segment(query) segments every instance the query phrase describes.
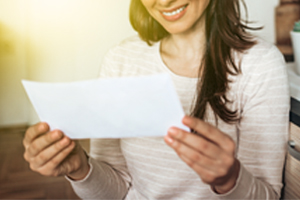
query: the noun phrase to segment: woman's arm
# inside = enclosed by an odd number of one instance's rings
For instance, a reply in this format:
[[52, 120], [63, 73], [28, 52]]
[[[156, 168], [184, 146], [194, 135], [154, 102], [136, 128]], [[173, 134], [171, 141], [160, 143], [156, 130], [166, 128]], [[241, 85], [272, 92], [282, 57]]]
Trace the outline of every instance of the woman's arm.
[[126, 195], [130, 186], [131, 179], [127, 169], [126, 162], [121, 151], [120, 146], [120, 139], [91, 139], [91, 151], [90, 155], [89, 162], [91, 169], [89, 173], [83, 180], [79, 181], [74, 181], [70, 180], [74, 190], [77, 194], [77, 195], [83, 199], [123, 199]]
[[238, 127], [240, 134], [237, 156], [240, 161], [243, 165], [243, 176], [240, 181], [240, 185], [248, 186], [248, 190], [245, 197], [253, 199], [279, 199], [282, 187], [282, 177], [287, 145], [288, 135], [290, 100], [289, 89], [285, 62], [282, 55], [274, 45], [266, 52], [261, 54], [261, 60], [251, 69], [247, 73], [248, 80], [243, 88], [243, 93], [241, 102], [242, 114], [241, 122]]

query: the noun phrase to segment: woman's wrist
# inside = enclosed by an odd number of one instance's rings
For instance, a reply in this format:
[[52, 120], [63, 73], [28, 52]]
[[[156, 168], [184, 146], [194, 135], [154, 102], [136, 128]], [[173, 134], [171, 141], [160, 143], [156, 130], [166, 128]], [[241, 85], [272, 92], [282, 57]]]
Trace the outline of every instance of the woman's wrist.
[[224, 194], [228, 192], [233, 189], [236, 184], [237, 179], [238, 179], [240, 168], [240, 162], [236, 159], [234, 166], [232, 175], [226, 183], [222, 185], [218, 185], [212, 186], [212, 188], [216, 193], [220, 194]]
[[69, 174], [66, 176], [75, 181], [77, 181], [84, 179], [87, 176], [90, 170], [90, 167], [88, 163], [87, 164], [86, 166], [81, 168], [75, 172]]
[[85, 155], [84, 155], [86, 159], [84, 163], [80, 168], [79, 166], [79, 169], [71, 173], [67, 174], [67, 178], [68, 177], [73, 180], [76, 181], [78, 181], [84, 179], [88, 174], [90, 170], [90, 166], [88, 162], [89, 158], [88, 154], [84, 151], [83, 151]]

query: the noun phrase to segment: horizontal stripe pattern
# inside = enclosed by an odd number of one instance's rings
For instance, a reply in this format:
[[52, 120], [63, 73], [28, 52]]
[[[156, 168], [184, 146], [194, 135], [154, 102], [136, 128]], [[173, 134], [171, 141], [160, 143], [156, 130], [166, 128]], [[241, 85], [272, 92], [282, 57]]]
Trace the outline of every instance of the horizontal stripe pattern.
[[[126, 199], [218, 199], [226, 198], [249, 199], [259, 199], [265, 196], [272, 198], [279, 194], [282, 186], [281, 179], [288, 132], [288, 121], [289, 99], [286, 69], [281, 55], [275, 47], [258, 39], [258, 44], [251, 48], [242, 57], [241, 68], [242, 73], [237, 76], [229, 76], [229, 79], [234, 81], [229, 85], [230, 90], [226, 95], [234, 102], [227, 106], [232, 110], [236, 110], [241, 118], [240, 122], [233, 124], [227, 124], [218, 118], [218, 128], [233, 138], [237, 145], [237, 157], [240, 161], [242, 166], [241, 173], [235, 190], [226, 196], [215, 195], [208, 185], [204, 184], [196, 173], [183, 162], [171, 148], [166, 145], [161, 137], [151, 138], [102, 139], [92, 139], [91, 146], [91, 157], [100, 163], [104, 162], [110, 164], [115, 171], [120, 174], [130, 187], [128, 192], [124, 191], [119, 197], [127, 193]], [[148, 75], [160, 73], [169, 73], [172, 79], [185, 113], [190, 115], [196, 95], [196, 87], [198, 79], [185, 77], [175, 74], [164, 65], [159, 52], [159, 42], [150, 47], [137, 37], [131, 37], [109, 51], [106, 56], [101, 68], [100, 77], [104, 78]], [[207, 122], [216, 125], [216, 121], [209, 105], [206, 113]], [[88, 181], [86, 181], [85, 186], [73, 184], [75, 190], [79, 196], [83, 187], [88, 188]], [[121, 184], [118, 178], [108, 180], [104, 177], [100, 182], [106, 181], [114, 185]], [[260, 194], [254, 189], [258, 187], [265, 187], [264, 194]], [[238, 185], [243, 186], [248, 185], [249, 188], [240, 189]], [[111, 193], [117, 192], [112, 185]], [[107, 198], [107, 196], [99, 196], [98, 198]], [[94, 166], [95, 173], [99, 170]], [[259, 180], [264, 180], [263, 186]], [[252, 180], [252, 184], [247, 183]]]

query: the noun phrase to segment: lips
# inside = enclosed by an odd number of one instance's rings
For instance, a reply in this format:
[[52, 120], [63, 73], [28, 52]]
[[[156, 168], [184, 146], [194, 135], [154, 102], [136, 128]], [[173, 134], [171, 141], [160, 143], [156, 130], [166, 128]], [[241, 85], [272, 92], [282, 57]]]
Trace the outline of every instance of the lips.
[[180, 19], [185, 13], [187, 9], [188, 5], [187, 3], [186, 5], [180, 6], [173, 9], [167, 10], [165, 10], [161, 11], [162, 16], [167, 20], [170, 21], [174, 21]]

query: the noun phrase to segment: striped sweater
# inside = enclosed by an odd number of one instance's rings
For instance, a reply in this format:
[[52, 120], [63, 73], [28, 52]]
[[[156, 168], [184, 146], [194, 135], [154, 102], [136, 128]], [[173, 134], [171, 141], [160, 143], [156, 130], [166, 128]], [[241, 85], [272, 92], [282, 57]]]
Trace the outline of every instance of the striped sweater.
[[[220, 195], [211, 190], [210, 186], [202, 182], [199, 176], [185, 163], [178, 157], [174, 150], [167, 146], [162, 137], [114, 139], [92, 139], [89, 163], [91, 167], [89, 174], [81, 181], [70, 181], [76, 193], [83, 199], [278, 199], [282, 188], [282, 173], [286, 151], [286, 144], [288, 136], [289, 93], [285, 63], [281, 54], [275, 46], [258, 39], [258, 43], [242, 55], [236, 57], [236, 61], [241, 63], [241, 69], [242, 73], [236, 76], [228, 76], [231, 81], [227, 97], [234, 102], [227, 106], [232, 110], [237, 110], [241, 120], [234, 124], [227, 124], [218, 119], [218, 128], [230, 136], [236, 143], [236, 157], [241, 161], [241, 166], [238, 179], [234, 188], [226, 194]], [[191, 78], [180, 76], [172, 72], [163, 62], [160, 53], [160, 42], [155, 43], [152, 47], [135, 36], [127, 39], [117, 46], [111, 49], [107, 54], [102, 65], [100, 74], [100, 78], [148, 75], [159, 73], [166, 73], [170, 74], [186, 115], [191, 112], [196, 93], [197, 78]], [[207, 122], [216, 125], [216, 121], [213, 113], [208, 105], [207, 115]]]

